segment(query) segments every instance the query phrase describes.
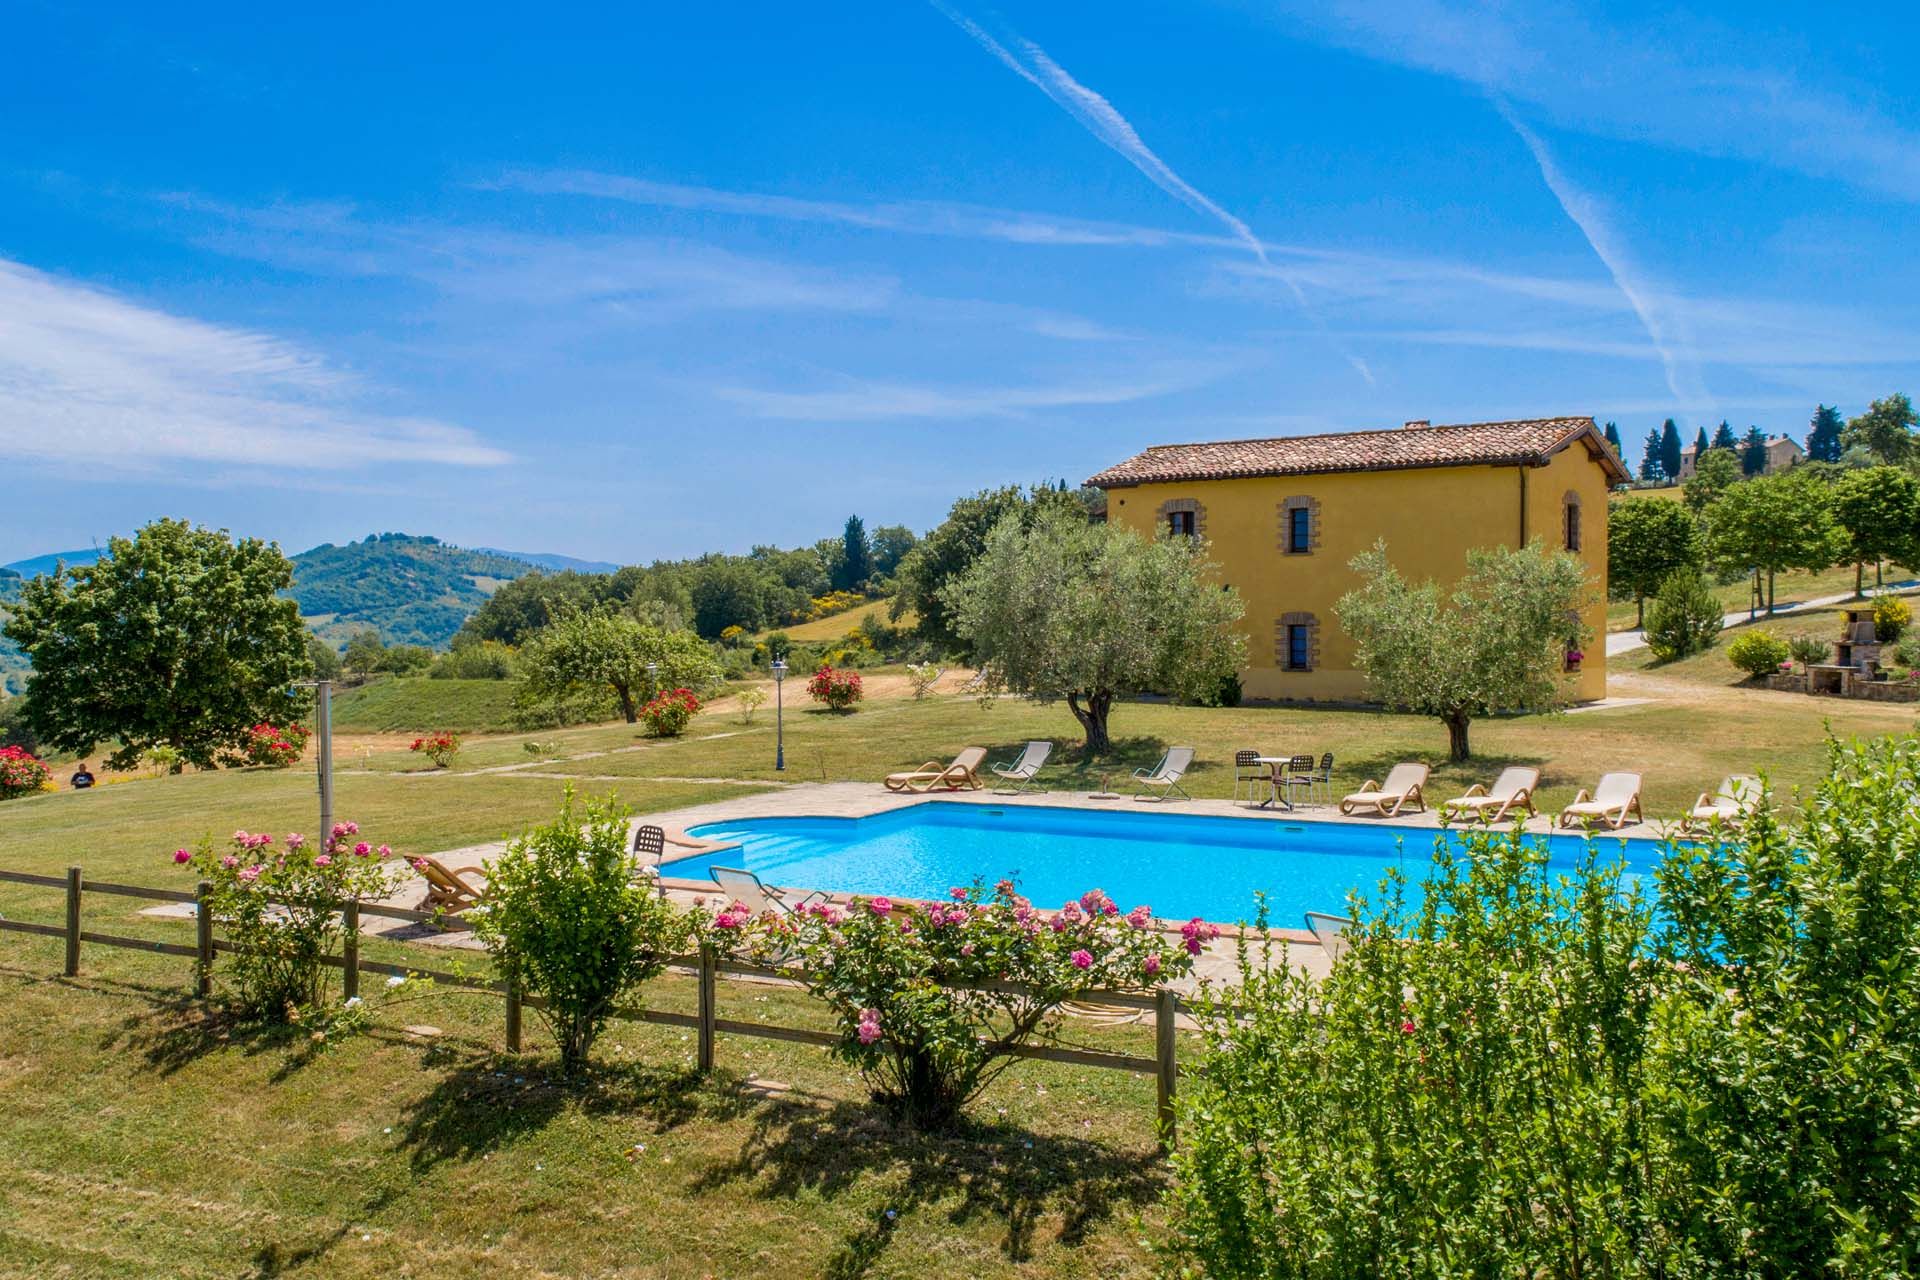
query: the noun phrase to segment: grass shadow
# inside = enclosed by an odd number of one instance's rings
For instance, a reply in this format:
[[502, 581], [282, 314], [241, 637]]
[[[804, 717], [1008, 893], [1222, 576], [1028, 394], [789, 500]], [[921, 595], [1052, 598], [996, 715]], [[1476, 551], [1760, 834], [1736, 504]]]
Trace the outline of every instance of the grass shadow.
[[1156, 1150], [1118, 1150], [1083, 1138], [1035, 1133], [1011, 1123], [967, 1120], [951, 1134], [924, 1133], [899, 1125], [865, 1099], [813, 1106], [785, 1099], [763, 1107], [739, 1155], [696, 1179], [693, 1190], [714, 1190], [731, 1183], [748, 1183], [761, 1198], [838, 1197], [865, 1181], [891, 1174], [895, 1185], [888, 1208], [844, 1236], [822, 1274], [844, 1280], [865, 1275], [884, 1256], [897, 1227], [913, 1212], [938, 1209], [949, 1223], [958, 1226], [985, 1215], [1006, 1223], [1000, 1249], [1011, 1262], [1029, 1261], [1043, 1223], [1052, 1214], [1061, 1219], [1055, 1241], [1069, 1247], [1080, 1245], [1098, 1223], [1153, 1202], [1164, 1188], [1163, 1159]]
[[566, 1110], [576, 1109], [590, 1116], [643, 1116], [661, 1130], [670, 1130], [699, 1117], [727, 1120], [751, 1108], [753, 1100], [737, 1089], [702, 1078], [693, 1068], [669, 1068], [640, 1064], [596, 1064], [590, 1073], [570, 1082], [548, 1071], [545, 1063], [482, 1051], [462, 1054], [443, 1051], [421, 1067], [435, 1072], [435, 1086], [405, 1110], [402, 1144], [411, 1149], [410, 1163], [417, 1174], [446, 1161], [468, 1161], [514, 1144], [546, 1127]]
[[102, 1038], [101, 1048], [139, 1053], [148, 1067], [163, 1077], [171, 1076], [210, 1054], [237, 1050], [250, 1057], [277, 1051], [286, 1055], [269, 1079], [278, 1084], [312, 1063], [330, 1047], [324, 1036], [304, 1026], [271, 1024], [238, 1016], [230, 1006], [181, 995], [155, 999], [155, 1009], [125, 1017]]

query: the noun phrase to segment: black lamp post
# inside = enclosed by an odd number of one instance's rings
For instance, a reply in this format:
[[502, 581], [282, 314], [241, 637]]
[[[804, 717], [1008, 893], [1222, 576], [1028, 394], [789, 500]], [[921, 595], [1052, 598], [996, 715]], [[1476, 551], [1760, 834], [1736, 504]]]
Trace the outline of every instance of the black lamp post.
[[788, 669], [784, 658], [775, 658], [771, 667], [776, 686], [776, 771], [784, 771], [783, 704], [783, 682]]

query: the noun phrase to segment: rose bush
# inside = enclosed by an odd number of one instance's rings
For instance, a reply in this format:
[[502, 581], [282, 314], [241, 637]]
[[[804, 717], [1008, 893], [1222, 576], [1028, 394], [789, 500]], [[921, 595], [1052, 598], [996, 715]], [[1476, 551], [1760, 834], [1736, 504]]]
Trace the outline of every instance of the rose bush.
[[833, 1008], [842, 1034], [835, 1052], [858, 1067], [874, 1097], [913, 1126], [939, 1129], [955, 1123], [964, 1107], [1013, 1061], [1012, 1052], [1042, 1031], [1062, 1004], [1097, 990], [1148, 990], [1184, 973], [1217, 929], [1196, 920], [1184, 926], [1182, 943], [1170, 943], [1144, 905], [1124, 913], [1097, 888], [1053, 913], [1037, 909], [1004, 880], [988, 895], [981, 886], [953, 889], [945, 903], [915, 904], [882, 897], [855, 900], [849, 908], [817, 903], [797, 914], [754, 916], [736, 902], [713, 919], [713, 934], [764, 963], [795, 965], [810, 991]]
[[458, 735], [448, 732], [440, 732], [417, 738], [410, 745], [410, 751], [424, 754], [437, 768], [449, 768], [457, 756], [461, 745]]
[[16, 798], [36, 793], [45, 789], [51, 780], [51, 769], [22, 746], [0, 746], [0, 800]]
[[862, 678], [857, 671], [836, 669], [830, 665], [822, 665], [808, 681], [807, 691], [812, 698], [836, 711], [846, 711], [863, 698]]
[[294, 722], [282, 728], [263, 721], [248, 729], [236, 754], [226, 759], [223, 763], [274, 768], [286, 768], [298, 762], [312, 731]]
[[687, 688], [660, 691], [639, 710], [639, 717], [654, 737], [676, 737], [682, 733], [700, 708], [699, 699]]
[[361, 839], [357, 824], [341, 821], [318, 846], [294, 832], [277, 843], [273, 835], [237, 830], [221, 851], [208, 835], [194, 849], [175, 849], [171, 861], [211, 883], [208, 905], [212, 918], [236, 949], [227, 963], [242, 1008], [252, 1017], [272, 1022], [295, 1022], [320, 1005], [327, 985], [325, 959], [333, 953], [345, 932], [341, 913], [348, 903], [386, 897], [395, 882], [395, 870], [382, 862], [392, 850]]

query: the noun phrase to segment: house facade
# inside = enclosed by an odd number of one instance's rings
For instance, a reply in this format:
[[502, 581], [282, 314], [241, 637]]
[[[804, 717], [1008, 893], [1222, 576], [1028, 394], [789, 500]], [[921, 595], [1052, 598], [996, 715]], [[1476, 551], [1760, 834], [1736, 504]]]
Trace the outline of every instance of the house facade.
[[1247, 667], [1241, 674], [1245, 697], [1274, 700], [1361, 700], [1367, 694], [1351, 641], [1340, 629], [1334, 604], [1359, 582], [1349, 561], [1382, 539], [1397, 570], [1412, 579], [1452, 583], [1464, 573], [1469, 549], [1522, 545], [1533, 539], [1581, 556], [1594, 580], [1594, 595], [1582, 618], [1592, 637], [1575, 673], [1575, 697], [1586, 702], [1606, 696], [1605, 613], [1609, 489], [1630, 478], [1589, 417], [1436, 426], [1412, 421], [1402, 428], [1286, 438], [1155, 446], [1088, 479], [1107, 494], [1107, 519], [1155, 537], [1163, 531], [1205, 537], [1225, 583], [1237, 588], [1246, 605]]

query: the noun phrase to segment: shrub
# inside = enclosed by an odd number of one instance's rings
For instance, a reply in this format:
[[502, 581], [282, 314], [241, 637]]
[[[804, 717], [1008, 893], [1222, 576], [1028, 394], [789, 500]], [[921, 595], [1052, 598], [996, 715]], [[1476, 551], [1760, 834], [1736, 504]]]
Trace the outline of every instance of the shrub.
[[1900, 642], [1895, 650], [1895, 659], [1899, 664], [1908, 668], [1920, 668], [1920, 637], [1911, 637]]
[[639, 717], [654, 737], [677, 737], [683, 732], [701, 706], [698, 698], [685, 688], [663, 690], [640, 708]]
[[184, 765], [184, 756], [178, 749], [162, 744], [148, 749], [142, 756], [142, 763], [146, 768], [148, 776], [156, 778], [180, 773]]
[[923, 700], [929, 696], [935, 683], [943, 673], [943, 669], [930, 662], [923, 663], [907, 663], [906, 672], [915, 700]]
[[392, 851], [361, 839], [356, 823], [336, 823], [324, 842], [316, 846], [297, 833], [288, 834], [276, 851], [272, 835], [236, 831], [222, 854], [208, 835], [194, 849], [176, 849], [171, 859], [212, 884], [207, 909], [235, 948], [227, 964], [243, 1011], [268, 1022], [295, 1022], [319, 1007], [326, 987], [325, 959], [334, 952], [344, 930], [341, 912], [349, 902], [381, 898], [392, 890], [392, 872], [380, 861]]
[[1920, 1045], [1920, 837], [1920, 739], [1830, 746], [1829, 769], [1789, 827], [1770, 797], [1741, 828], [1740, 840], [1669, 843], [1654, 875], [1633, 885], [1593, 850], [1571, 876], [1548, 875], [1546, 842], [1517, 834], [1471, 833], [1461, 850], [1439, 841], [1417, 908], [1395, 872], [1378, 900], [1356, 902], [1350, 948], [1318, 985], [1288, 964], [1242, 955], [1240, 985], [1204, 989], [1195, 1006], [1207, 1055], [1182, 1081], [1170, 1234], [1185, 1273], [1225, 1280], [1286, 1275], [1898, 1276], [1920, 1269], [1920, 1129], [1910, 1123]]
[[15, 745], [0, 746], [0, 800], [18, 798], [45, 790], [51, 782], [51, 770], [47, 765], [23, 747]]
[[1792, 659], [1806, 665], [1824, 663], [1831, 652], [1829, 643], [1816, 637], [1806, 636], [1796, 636], [1789, 639], [1788, 646]]
[[[286, 769], [299, 761], [312, 731], [294, 722], [282, 728], [262, 721], [247, 730], [237, 753], [222, 760], [223, 764]], [[179, 754], [175, 751], [172, 771], [179, 772]], [[147, 756], [152, 760], [154, 752], [148, 751]]]
[[1753, 678], [1760, 678], [1778, 671], [1791, 657], [1791, 649], [1787, 642], [1770, 630], [1756, 628], [1747, 631], [1729, 644], [1727, 654], [1729, 661]]
[[449, 732], [437, 732], [414, 739], [410, 746], [411, 752], [422, 753], [438, 768], [449, 768], [457, 756], [461, 746], [459, 735]]
[[524, 831], [489, 868], [487, 902], [467, 913], [476, 933], [508, 975], [525, 992], [545, 1001], [539, 1011], [559, 1045], [563, 1072], [573, 1075], [585, 1065], [591, 1046], [617, 1004], [697, 943], [697, 919], [635, 880], [627, 841], [629, 811], [611, 797], [586, 802], [584, 814], [578, 811], [570, 788], [553, 823]]
[[856, 671], [837, 669], [830, 665], [823, 665], [815, 673], [807, 685], [807, 691], [815, 701], [823, 703], [834, 711], [846, 711], [863, 698], [862, 678]]
[[1911, 622], [1911, 608], [1905, 600], [1896, 596], [1882, 595], [1875, 598], [1872, 611], [1876, 639], [1882, 643], [1889, 643], [1897, 640]]
[[798, 962], [809, 990], [830, 1005], [840, 1025], [839, 1055], [859, 1068], [875, 1098], [911, 1125], [936, 1129], [954, 1124], [966, 1104], [1013, 1062], [1013, 1051], [1033, 1037], [1064, 1003], [1099, 989], [1147, 990], [1184, 973], [1213, 928], [1195, 921], [1185, 927], [1187, 947], [1169, 945], [1144, 905], [1124, 915], [1097, 889], [1054, 913], [1037, 911], [1004, 880], [987, 896], [980, 885], [952, 891], [947, 903], [915, 905], [879, 897], [855, 900], [849, 909], [819, 903], [797, 916], [752, 918], [738, 903], [717, 915], [717, 933], [734, 935], [761, 960]]
[[767, 699], [767, 694], [763, 687], [751, 686], [741, 690], [737, 696], [741, 710], [741, 722], [750, 724], [756, 711]]
[[441, 679], [482, 679], [503, 680], [513, 678], [517, 673], [514, 649], [494, 639], [459, 644], [450, 651], [434, 659], [428, 673], [429, 677]]
[[1644, 633], [1653, 656], [1661, 662], [1675, 661], [1710, 648], [1722, 627], [1723, 609], [1699, 569], [1688, 566], [1677, 570], [1668, 576], [1646, 609]]

